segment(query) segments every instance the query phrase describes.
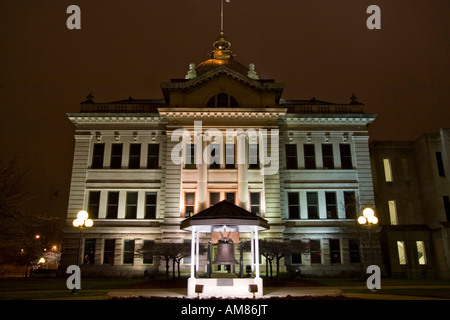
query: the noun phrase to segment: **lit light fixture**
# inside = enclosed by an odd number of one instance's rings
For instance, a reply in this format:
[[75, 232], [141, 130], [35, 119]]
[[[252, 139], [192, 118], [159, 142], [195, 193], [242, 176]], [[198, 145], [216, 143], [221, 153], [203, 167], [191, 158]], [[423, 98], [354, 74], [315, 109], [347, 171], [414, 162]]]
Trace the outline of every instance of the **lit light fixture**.
[[39, 261], [37, 262], [41, 264], [45, 263], [45, 260], [42, 256]]
[[357, 222], [362, 225], [366, 224], [372, 224], [374, 225], [378, 223], [378, 219], [375, 215], [375, 213], [373, 209], [369, 207], [368, 207], [363, 210], [363, 215], [358, 217]]

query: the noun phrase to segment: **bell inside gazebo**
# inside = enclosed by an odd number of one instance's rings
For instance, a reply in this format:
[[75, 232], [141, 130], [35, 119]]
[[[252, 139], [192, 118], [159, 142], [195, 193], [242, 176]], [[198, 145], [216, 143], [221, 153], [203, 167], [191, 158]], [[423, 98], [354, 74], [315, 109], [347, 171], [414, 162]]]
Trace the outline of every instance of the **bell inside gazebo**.
[[235, 259], [234, 254], [234, 245], [230, 240], [226, 239], [223, 239], [218, 241], [217, 248], [217, 252], [216, 257], [212, 264], [217, 265], [235, 265], [240, 263]]

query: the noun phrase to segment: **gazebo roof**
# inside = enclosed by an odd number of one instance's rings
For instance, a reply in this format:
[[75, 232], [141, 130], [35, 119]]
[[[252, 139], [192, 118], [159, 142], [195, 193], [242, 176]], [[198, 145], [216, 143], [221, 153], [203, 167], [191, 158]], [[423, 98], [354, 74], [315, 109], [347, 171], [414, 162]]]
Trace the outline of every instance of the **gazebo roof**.
[[259, 232], [270, 228], [268, 221], [226, 200], [224, 200], [182, 221], [180, 228], [182, 229], [191, 231], [193, 226], [198, 227], [199, 232], [212, 232], [214, 227], [220, 227], [224, 226], [236, 228], [238, 232], [249, 232], [255, 229], [251, 227], [258, 227]]

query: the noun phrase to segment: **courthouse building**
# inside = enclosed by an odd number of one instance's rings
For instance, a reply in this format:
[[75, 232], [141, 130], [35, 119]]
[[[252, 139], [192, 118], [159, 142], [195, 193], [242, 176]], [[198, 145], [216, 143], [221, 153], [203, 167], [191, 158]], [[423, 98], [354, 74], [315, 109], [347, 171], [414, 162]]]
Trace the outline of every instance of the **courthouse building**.
[[[259, 79], [255, 65], [245, 66], [234, 59], [229, 42], [222, 33], [214, 43], [211, 58], [196, 65], [190, 63], [188, 71], [180, 71], [181, 78], [161, 83], [162, 96], [157, 99], [128, 99], [107, 103], [96, 102], [90, 94], [80, 106], [80, 112], [67, 115], [75, 127], [75, 146], [67, 221], [64, 233], [62, 265], [76, 264], [79, 245], [83, 276], [141, 276], [146, 272], [164, 271], [164, 263], [145, 250], [148, 244], [163, 242], [190, 242], [190, 233], [180, 229], [180, 223], [185, 219], [223, 200], [227, 200], [267, 220], [271, 228], [260, 233], [260, 238], [308, 245], [308, 250], [295, 253], [285, 258], [286, 269], [316, 276], [359, 276], [372, 261], [384, 269], [379, 238], [380, 228], [364, 229], [355, 222], [364, 207], [375, 205], [369, 145], [368, 125], [375, 120], [375, 115], [365, 113], [363, 105], [353, 95], [348, 103], [338, 104], [313, 99], [287, 100], [282, 98], [284, 85], [272, 79]], [[87, 210], [95, 225], [80, 234], [72, 224], [79, 210]], [[200, 257], [200, 272], [206, 269], [206, 254]], [[187, 256], [182, 262], [182, 270], [189, 270], [190, 260]], [[206, 243], [211, 239], [209, 234], [201, 234], [200, 242]], [[244, 265], [248, 265], [250, 252], [244, 253]], [[261, 258], [261, 271], [265, 270], [265, 260]], [[224, 272], [217, 265], [213, 272]], [[238, 272], [239, 266], [234, 266], [232, 271]], [[213, 245], [211, 254], [214, 259], [215, 251]]]

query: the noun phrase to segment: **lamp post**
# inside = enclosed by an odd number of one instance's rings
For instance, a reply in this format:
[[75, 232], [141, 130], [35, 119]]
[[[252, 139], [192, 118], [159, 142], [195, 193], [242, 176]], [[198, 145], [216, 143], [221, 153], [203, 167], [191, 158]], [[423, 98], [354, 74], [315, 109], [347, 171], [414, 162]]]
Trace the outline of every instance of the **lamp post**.
[[[79, 211], [77, 215], [77, 219], [73, 219], [73, 225], [74, 227], [79, 229], [79, 242], [77, 260], [77, 266], [80, 266], [81, 244], [82, 238], [82, 232], [83, 228], [88, 228], [92, 227], [94, 223], [93, 220], [89, 219], [88, 212], [81, 210], [83, 211]], [[77, 290], [75, 287], [72, 292], [76, 294]]]
[[359, 216], [357, 220], [358, 222], [361, 226], [366, 225], [368, 226], [369, 230], [369, 238], [371, 253], [371, 265], [375, 264], [374, 263], [373, 248], [371, 232], [372, 227], [378, 223], [378, 219], [375, 215], [375, 213], [373, 209], [368, 207], [363, 210], [363, 215]]

